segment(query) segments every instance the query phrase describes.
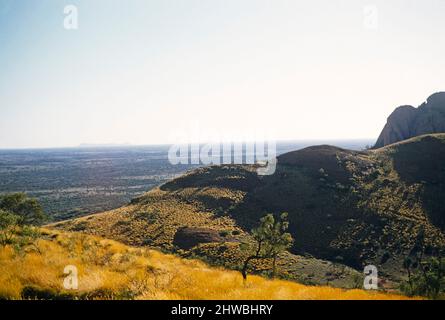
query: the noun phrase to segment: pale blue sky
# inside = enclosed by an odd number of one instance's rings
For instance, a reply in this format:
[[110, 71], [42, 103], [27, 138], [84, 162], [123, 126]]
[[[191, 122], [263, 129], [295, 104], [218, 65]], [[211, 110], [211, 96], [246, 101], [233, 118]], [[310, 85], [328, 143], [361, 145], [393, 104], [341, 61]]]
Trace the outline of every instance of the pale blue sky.
[[[0, 0], [0, 148], [77, 146], [82, 143], [130, 143], [134, 144], [171, 143], [181, 140], [249, 140], [263, 136], [278, 139], [327, 139], [376, 138], [392, 109], [403, 104], [418, 105], [435, 91], [445, 91], [445, 0], [388, 0], [380, 1], [342, 0], [308, 1], [286, 0], [76, 0], [67, 1], [47, 0]], [[79, 12], [79, 30], [69, 31], [63, 28], [65, 4], [77, 5]], [[364, 8], [368, 4], [378, 8], [378, 30], [371, 30], [364, 27]]]

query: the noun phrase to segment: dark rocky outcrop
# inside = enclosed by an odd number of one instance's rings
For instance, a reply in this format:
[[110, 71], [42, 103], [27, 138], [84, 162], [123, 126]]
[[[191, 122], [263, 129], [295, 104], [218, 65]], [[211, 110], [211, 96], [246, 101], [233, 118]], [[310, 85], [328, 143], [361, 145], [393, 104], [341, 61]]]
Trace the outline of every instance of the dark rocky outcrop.
[[387, 145], [424, 134], [439, 133], [445, 133], [445, 91], [431, 95], [418, 109], [411, 106], [402, 106], [397, 108], [389, 117], [387, 123], [381, 133], [375, 145], [375, 148], [379, 148]]
[[182, 249], [188, 250], [198, 245], [199, 244], [208, 243], [223, 242], [224, 240], [222, 236], [220, 235], [218, 231], [212, 229], [204, 228], [200, 228], [185, 227], [178, 229], [174, 237], [173, 242], [174, 245]]

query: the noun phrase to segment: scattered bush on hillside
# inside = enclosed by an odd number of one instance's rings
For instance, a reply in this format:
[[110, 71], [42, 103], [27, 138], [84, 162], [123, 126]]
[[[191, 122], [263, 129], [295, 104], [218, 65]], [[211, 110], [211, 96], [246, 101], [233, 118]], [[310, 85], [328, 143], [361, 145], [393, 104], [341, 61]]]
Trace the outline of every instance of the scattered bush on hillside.
[[220, 232], [219, 235], [224, 238], [228, 237], [230, 233], [229, 231], [225, 230], [224, 230]]
[[276, 261], [279, 254], [285, 251], [293, 245], [293, 239], [291, 234], [286, 232], [289, 226], [288, 217], [288, 213], [282, 213], [279, 220], [275, 220], [273, 214], [268, 214], [260, 219], [260, 226], [257, 228], [252, 230], [252, 235], [256, 245], [252, 247], [248, 244], [243, 244], [242, 249], [251, 252], [244, 261], [241, 272], [245, 282], [247, 279], [247, 272], [249, 267], [249, 263], [254, 260], [272, 259], [272, 278], [274, 278], [276, 274]]

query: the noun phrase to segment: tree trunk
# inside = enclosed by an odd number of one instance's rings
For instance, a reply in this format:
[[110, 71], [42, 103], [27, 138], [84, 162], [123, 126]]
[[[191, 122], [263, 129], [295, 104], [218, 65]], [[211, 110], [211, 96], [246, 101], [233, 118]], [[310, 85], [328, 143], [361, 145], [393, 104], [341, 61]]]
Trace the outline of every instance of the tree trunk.
[[243, 282], [246, 282], [247, 278], [247, 275], [248, 265], [251, 260], [255, 258], [254, 256], [249, 256], [251, 257], [248, 257], [245, 261], [241, 272], [243, 277]]
[[413, 292], [413, 286], [411, 272], [411, 270], [408, 266], [407, 270], [408, 274], [408, 283], [410, 287], [411, 293]]
[[272, 273], [272, 279], [276, 277], [276, 267], [277, 255], [274, 255], [273, 258]]
[[260, 254], [262, 246], [262, 241], [258, 241], [258, 246], [256, 252], [256, 254], [248, 257], [245, 261], [241, 272], [243, 277], [243, 282], [245, 283], [247, 279], [247, 275], [248, 265], [251, 260], [260, 258]]

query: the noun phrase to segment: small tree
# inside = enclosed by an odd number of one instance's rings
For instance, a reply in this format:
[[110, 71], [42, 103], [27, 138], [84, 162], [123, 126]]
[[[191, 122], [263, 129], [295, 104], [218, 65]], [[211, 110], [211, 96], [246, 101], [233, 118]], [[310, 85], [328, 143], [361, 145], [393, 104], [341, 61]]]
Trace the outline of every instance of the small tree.
[[0, 196], [0, 210], [11, 213], [17, 216], [18, 221], [16, 222], [20, 225], [39, 225], [43, 223], [47, 218], [43, 210], [41, 205], [38, 200], [33, 198], [29, 198], [26, 194], [22, 193], [16, 193]]
[[17, 248], [33, 243], [39, 232], [31, 225], [39, 225], [45, 221], [46, 217], [40, 204], [36, 199], [29, 198], [22, 193], [13, 194], [0, 196], [0, 246], [13, 245]]
[[408, 271], [408, 279], [406, 283], [402, 283], [401, 287], [401, 291], [410, 296], [418, 295], [419, 296], [425, 296], [433, 299], [437, 299], [445, 292], [445, 258], [439, 257], [433, 257], [421, 262], [415, 270], [411, 272], [411, 267], [405, 264], [405, 267]]
[[425, 231], [422, 227], [419, 232], [414, 246], [411, 251], [410, 255], [404, 261], [403, 266], [407, 272], [408, 280], [401, 284], [400, 288], [402, 292], [410, 296], [425, 296], [434, 299], [438, 299], [445, 291], [445, 259], [443, 256], [443, 250], [439, 249], [433, 257], [424, 258], [426, 252], [425, 235]]
[[247, 279], [247, 273], [250, 262], [254, 260], [268, 259], [272, 259], [272, 277], [275, 277], [276, 273], [276, 263], [278, 255], [292, 246], [293, 242], [293, 238], [287, 231], [289, 225], [287, 213], [282, 213], [279, 220], [277, 222], [272, 214], [268, 214], [260, 219], [260, 226], [257, 228], [252, 230], [252, 235], [255, 241], [255, 247], [250, 251], [254, 252], [248, 256], [244, 261], [241, 272], [245, 282]]

